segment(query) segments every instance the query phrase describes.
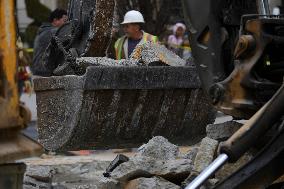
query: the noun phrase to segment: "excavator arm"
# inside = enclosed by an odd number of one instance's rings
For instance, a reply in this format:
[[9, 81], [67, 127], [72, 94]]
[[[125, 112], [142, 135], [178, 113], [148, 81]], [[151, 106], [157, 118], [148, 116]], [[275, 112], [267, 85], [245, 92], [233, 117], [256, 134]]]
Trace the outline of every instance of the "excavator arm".
[[[191, 42], [193, 53], [204, 88], [216, 108], [225, 113], [235, 117], [249, 119], [241, 129], [219, 147], [220, 156], [193, 181], [186, 189], [193, 189], [197, 188], [227, 162], [234, 163], [247, 151], [263, 139], [267, 132], [271, 132], [273, 127], [277, 128], [273, 135], [259, 151], [253, 160], [219, 184], [214, 188], [265, 188], [284, 173], [284, 167], [282, 162], [284, 150], [283, 145], [283, 117], [284, 110], [282, 105], [283, 93], [283, 41], [284, 17], [269, 14], [269, 4], [267, 0], [249, 1], [234, 0], [230, 1], [219, 0], [215, 1], [206, 1], [184, 0], [183, 3], [187, 21], [191, 34]], [[201, 12], [202, 16], [198, 16]]]
[[0, 2], [0, 121], [0, 164], [11, 162], [15, 160], [39, 153], [41, 150], [41, 146], [20, 134], [21, 129], [25, 127], [31, 119], [31, 115], [29, 110], [20, 104], [19, 97], [18, 88], [17, 73], [18, 69], [17, 68], [16, 31], [15, 16], [14, 17], [15, 6], [14, 1], [4, 0]]

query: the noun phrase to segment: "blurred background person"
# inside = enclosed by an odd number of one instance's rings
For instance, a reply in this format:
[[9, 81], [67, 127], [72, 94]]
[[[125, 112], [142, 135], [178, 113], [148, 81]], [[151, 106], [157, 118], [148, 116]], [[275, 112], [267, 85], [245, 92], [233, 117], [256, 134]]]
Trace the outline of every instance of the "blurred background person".
[[188, 44], [188, 40], [186, 40], [185, 35], [186, 30], [186, 26], [182, 23], [176, 23], [173, 27], [173, 34], [168, 37], [167, 45], [169, 49], [175, 53], [182, 58], [183, 58], [184, 50], [184, 46], [187, 41]]
[[31, 66], [31, 69], [34, 75], [49, 76], [50, 76], [50, 74], [48, 70], [44, 67], [42, 59], [43, 55], [51, 40], [52, 36], [57, 30], [60, 27], [67, 21], [67, 11], [63, 9], [57, 9], [52, 12], [51, 13], [49, 17], [49, 22], [45, 23], [43, 23], [39, 29], [36, 37], [34, 43], [34, 51], [33, 62]]
[[17, 42], [17, 51], [18, 77], [18, 91], [20, 96], [24, 93], [31, 95], [32, 91], [33, 91], [32, 86], [31, 79], [31, 75], [32, 75], [29, 67], [31, 62], [31, 57], [23, 46], [24, 46], [22, 41], [20, 37], [18, 37]]

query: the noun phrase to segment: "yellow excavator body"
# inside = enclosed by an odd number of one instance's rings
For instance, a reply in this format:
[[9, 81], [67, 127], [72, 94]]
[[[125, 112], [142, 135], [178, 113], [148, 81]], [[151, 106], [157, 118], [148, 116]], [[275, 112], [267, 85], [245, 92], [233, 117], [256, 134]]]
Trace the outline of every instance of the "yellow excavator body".
[[18, 88], [17, 65], [16, 31], [15, 10], [15, 2], [10, 0], [1, 0], [0, 3], [0, 150], [0, 165], [9, 162], [31, 155], [37, 155], [41, 150], [41, 146], [35, 142], [22, 135], [21, 130], [27, 125], [31, 118], [31, 114], [29, 110], [20, 103]]

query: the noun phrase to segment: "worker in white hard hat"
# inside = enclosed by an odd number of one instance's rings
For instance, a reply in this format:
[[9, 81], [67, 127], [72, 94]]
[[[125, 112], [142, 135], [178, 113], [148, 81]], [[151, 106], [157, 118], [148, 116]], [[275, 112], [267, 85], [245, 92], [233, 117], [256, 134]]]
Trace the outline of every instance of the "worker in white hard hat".
[[138, 44], [147, 43], [145, 42], [152, 41], [153, 43], [157, 43], [158, 39], [157, 37], [147, 33], [142, 30], [142, 27], [145, 22], [143, 16], [139, 11], [131, 10], [125, 14], [124, 20], [121, 24], [126, 35], [122, 37], [117, 40], [115, 44], [116, 58], [117, 60], [124, 59], [128, 59]]

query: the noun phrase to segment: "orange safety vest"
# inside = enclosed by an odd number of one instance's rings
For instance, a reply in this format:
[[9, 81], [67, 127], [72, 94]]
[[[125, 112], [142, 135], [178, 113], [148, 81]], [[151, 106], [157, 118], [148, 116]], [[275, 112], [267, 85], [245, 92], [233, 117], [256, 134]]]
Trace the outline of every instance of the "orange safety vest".
[[[127, 38], [128, 37], [124, 36], [120, 38], [116, 41], [115, 45], [116, 59], [118, 60], [125, 59], [125, 53], [123, 49], [124, 48], [124, 44]], [[145, 43], [149, 41], [154, 42], [152, 43], [157, 43], [158, 41], [158, 37], [145, 32], [143, 32], [143, 43]]]

